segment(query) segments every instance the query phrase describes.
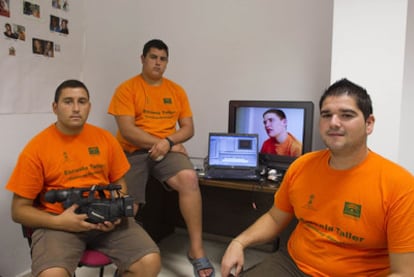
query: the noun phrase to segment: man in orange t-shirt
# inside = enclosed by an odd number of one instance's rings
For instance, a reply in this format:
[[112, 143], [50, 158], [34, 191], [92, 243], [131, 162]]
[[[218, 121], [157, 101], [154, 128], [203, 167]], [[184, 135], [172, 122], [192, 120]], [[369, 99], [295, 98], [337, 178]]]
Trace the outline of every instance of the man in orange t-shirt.
[[[88, 189], [95, 185], [117, 184], [121, 186], [120, 193], [127, 194], [124, 176], [130, 166], [117, 140], [107, 131], [86, 123], [90, 109], [89, 93], [85, 85], [77, 80], [67, 80], [57, 87], [53, 104], [53, 110], [58, 120], [31, 139], [20, 155], [15, 168], [6, 186], [9, 191], [13, 192], [12, 209], [12, 217], [14, 221], [33, 229], [31, 248], [32, 265], [31, 276], [73, 276], [86, 245], [101, 251], [110, 257], [117, 266], [119, 274], [129, 274], [129, 276], [157, 276], [161, 267], [159, 249], [146, 232], [130, 217], [122, 217], [97, 223], [88, 222], [88, 215], [77, 211], [78, 206], [76, 196], [73, 200], [69, 193], [57, 197], [58, 203], [48, 203], [54, 200], [45, 196], [47, 191], [77, 188]], [[73, 205], [64, 210], [61, 201], [69, 200]]]
[[243, 249], [253, 244], [269, 241], [276, 238], [292, 219], [296, 218], [298, 222], [287, 243], [287, 247], [282, 247], [257, 266], [245, 272], [243, 276], [374, 276], [414, 276], [414, 194], [414, 176], [400, 166], [371, 151], [367, 146], [367, 137], [372, 133], [375, 121], [370, 97], [365, 89], [343, 78], [330, 86], [322, 96], [319, 103], [320, 111], [319, 129], [321, 137], [328, 149], [313, 152], [303, 155], [293, 162], [287, 171], [280, 187], [274, 197], [274, 206], [251, 226], [232, 241], [223, 256], [221, 270], [222, 276], [228, 276], [232, 269], [238, 276], [244, 263]]
[[263, 113], [263, 122], [266, 132], [270, 138], [263, 142], [260, 152], [270, 154], [275, 154], [283, 156], [297, 157], [302, 154], [302, 145], [292, 134], [287, 131], [287, 121], [286, 114], [282, 110], [278, 109], [270, 109]]
[[156, 39], [147, 42], [144, 46], [141, 57], [142, 69], [141, 74], [133, 77], [119, 85], [114, 94], [108, 109], [108, 113], [114, 115], [118, 128], [117, 137], [127, 155], [131, 167], [126, 176], [129, 193], [134, 197], [139, 204], [145, 203], [145, 191], [149, 174], [178, 192], [181, 213], [187, 226], [190, 240], [190, 248], [187, 255], [193, 266], [195, 276], [214, 276], [214, 269], [204, 252], [202, 240], [202, 216], [201, 195], [198, 183], [198, 177], [184, 147], [183, 143], [191, 138], [194, 133], [194, 127], [191, 108], [186, 94], [183, 88], [169, 79], [163, 77], [168, 61], [168, 47], [163, 41]]

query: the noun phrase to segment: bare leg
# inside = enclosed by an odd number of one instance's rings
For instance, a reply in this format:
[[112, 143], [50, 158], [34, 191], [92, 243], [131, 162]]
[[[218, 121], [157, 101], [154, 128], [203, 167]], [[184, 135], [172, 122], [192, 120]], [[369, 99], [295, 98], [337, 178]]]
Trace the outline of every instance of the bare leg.
[[38, 276], [39, 277], [70, 277], [70, 275], [68, 271], [66, 271], [66, 269], [59, 267], [55, 267], [53, 268], [49, 268], [41, 272]]
[[[200, 258], [205, 256], [202, 240], [202, 200], [198, 182], [198, 178], [196, 174], [193, 170], [182, 170], [174, 176], [167, 180], [167, 183], [178, 192], [179, 198], [179, 207], [187, 228], [189, 234], [190, 244], [189, 254], [191, 258]], [[211, 269], [207, 269], [200, 273], [201, 276], [208, 276], [212, 271]]]
[[143, 257], [130, 266], [130, 267], [126, 273], [125, 271], [122, 276], [126, 277], [126, 276], [130, 277], [134, 276], [135, 277], [157, 277], [161, 269], [161, 259], [159, 254], [157, 253], [152, 253]]

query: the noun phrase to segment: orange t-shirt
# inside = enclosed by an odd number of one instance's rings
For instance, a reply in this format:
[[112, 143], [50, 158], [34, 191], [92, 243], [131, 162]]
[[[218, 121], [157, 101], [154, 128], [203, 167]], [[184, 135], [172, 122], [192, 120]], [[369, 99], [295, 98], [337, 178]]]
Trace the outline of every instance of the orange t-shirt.
[[274, 205], [285, 212], [294, 213], [299, 222], [288, 242], [288, 250], [291, 256], [301, 270], [305, 273], [312, 276], [386, 276], [389, 271], [389, 253], [405, 253], [414, 251], [414, 177], [406, 170], [373, 152], [369, 152], [368, 157], [360, 164], [348, 170], [334, 170], [327, 165], [331, 154], [327, 149], [316, 152], [306, 154], [295, 161], [289, 168], [284, 178], [280, 188], [275, 195]]
[[60, 189], [89, 187], [93, 185], [106, 185], [123, 177], [128, 170], [130, 166], [122, 149], [112, 134], [105, 130], [86, 123], [80, 134], [72, 136], [62, 134], [53, 124], [34, 137], [25, 147], [19, 157], [15, 168], [5, 188], [21, 196], [30, 199], [36, 199], [40, 193], [40, 208], [50, 212], [58, 214], [63, 211], [62, 203], [49, 203], [44, 200], [44, 194], [51, 189]]
[[288, 136], [286, 140], [282, 143], [278, 143], [274, 137], [270, 138], [263, 142], [262, 148], [261, 148], [260, 152], [263, 153], [275, 154], [284, 156], [297, 157], [301, 155], [302, 153], [302, 144], [290, 133], [288, 133]]
[[[152, 86], [146, 83], [140, 74], [134, 77], [124, 82], [116, 89], [108, 109], [108, 113], [114, 115], [127, 115], [135, 117], [135, 125], [148, 133], [160, 138], [164, 138], [172, 134], [176, 131], [177, 121], [182, 118], [191, 117], [192, 113], [186, 93], [182, 87], [166, 78], [163, 78], [160, 86]], [[118, 129], [117, 137], [125, 151], [130, 152], [140, 149], [123, 138]]]

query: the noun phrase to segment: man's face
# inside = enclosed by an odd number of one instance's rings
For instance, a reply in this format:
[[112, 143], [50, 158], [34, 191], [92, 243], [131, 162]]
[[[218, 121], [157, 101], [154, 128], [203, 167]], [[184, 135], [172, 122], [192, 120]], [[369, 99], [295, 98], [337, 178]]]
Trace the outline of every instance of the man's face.
[[34, 42], [35, 48], [40, 49], [41, 48], [41, 44], [39, 40], [34, 40]]
[[151, 48], [148, 52], [145, 57], [141, 56], [142, 65], [142, 70], [144, 75], [152, 80], [158, 80], [162, 78], [163, 74], [165, 71], [167, 66], [168, 60], [167, 52], [164, 50], [160, 50], [156, 48]]
[[268, 113], [264, 115], [263, 119], [263, 123], [266, 131], [269, 137], [276, 137], [282, 133], [286, 132], [286, 119], [280, 119], [279, 116], [274, 113]]
[[352, 153], [362, 148], [366, 147], [367, 136], [372, 133], [375, 119], [372, 114], [365, 120], [362, 112], [358, 107], [353, 97], [346, 95], [339, 96], [330, 96], [325, 99], [321, 107], [319, 125], [319, 129], [322, 139], [328, 148], [334, 153]]
[[86, 91], [82, 88], [66, 88], [62, 90], [61, 94], [57, 103], [53, 102], [53, 111], [57, 116], [57, 121], [56, 125], [59, 130], [65, 134], [75, 134], [79, 133], [82, 129], [88, 117], [90, 111], [91, 105], [89, 101], [88, 95]]

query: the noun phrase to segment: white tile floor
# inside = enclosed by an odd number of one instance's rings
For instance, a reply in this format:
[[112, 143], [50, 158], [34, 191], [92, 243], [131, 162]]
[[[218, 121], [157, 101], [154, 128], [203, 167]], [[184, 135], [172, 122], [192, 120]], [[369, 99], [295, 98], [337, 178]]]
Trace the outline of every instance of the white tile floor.
[[[193, 269], [186, 257], [186, 253], [188, 249], [188, 237], [185, 231], [181, 229], [177, 229], [175, 233], [161, 241], [159, 245], [162, 257], [162, 270], [158, 277], [193, 277]], [[216, 270], [216, 277], [221, 277], [220, 270], [220, 264], [222, 256], [228, 244], [228, 238], [218, 237], [217, 236], [205, 235], [204, 238], [204, 246], [210, 260], [213, 264]], [[250, 267], [260, 261], [264, 256], [269, 254], [266, 248], [264, 249], [249, 249], [245, 252], [246, 268]], [[83, 268], [79, 268], [76, 273], [76, 277], [94, 277], [98, 276], [99, 269]], [[115, 270], [113, 266], [107, 266], [105, 269], [105, 277], [112, 277]]]

